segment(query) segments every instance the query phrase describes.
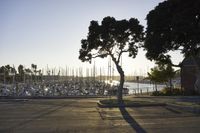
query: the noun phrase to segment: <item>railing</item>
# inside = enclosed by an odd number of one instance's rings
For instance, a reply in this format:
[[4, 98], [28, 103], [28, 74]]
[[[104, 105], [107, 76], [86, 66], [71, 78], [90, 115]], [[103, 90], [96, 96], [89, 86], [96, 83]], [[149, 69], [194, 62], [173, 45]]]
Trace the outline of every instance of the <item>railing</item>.
[[128, 94], [139, 95], [151, 95], [153, 91], [157, 91], [156, 90], [155, 88], [147, 87], [142, 87], [144, 88], [141, 88], [137, 89], [139, 88], [131, 89], [133, 91]]

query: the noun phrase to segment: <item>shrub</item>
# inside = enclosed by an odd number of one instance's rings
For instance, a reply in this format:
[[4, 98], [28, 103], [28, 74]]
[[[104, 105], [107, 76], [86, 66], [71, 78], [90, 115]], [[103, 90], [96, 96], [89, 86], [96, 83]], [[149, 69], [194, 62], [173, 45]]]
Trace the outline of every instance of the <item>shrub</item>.
[[183, 91], [179, 88], [174, 88], [173, 87], [172, 92], [169, 87], [167, 87], [163, 89], [161, 91], [157, 91], [157, 92], [155, 91], [151, 94], [154, 96], [172, 96], [183, 95]]

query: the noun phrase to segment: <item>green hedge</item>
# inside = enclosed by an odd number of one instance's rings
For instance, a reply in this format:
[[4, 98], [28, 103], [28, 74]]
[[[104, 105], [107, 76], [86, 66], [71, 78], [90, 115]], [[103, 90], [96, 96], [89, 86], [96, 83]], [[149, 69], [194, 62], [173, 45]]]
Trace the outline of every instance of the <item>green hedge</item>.
[[179, 88], [172, 88], [170, 91], [170, 88], [166, 88], [168, 87], [165, 88], [160, 91], [155, 91], [151, 94], [154, 96], [175, 96], [182, 95], [185, 93]]

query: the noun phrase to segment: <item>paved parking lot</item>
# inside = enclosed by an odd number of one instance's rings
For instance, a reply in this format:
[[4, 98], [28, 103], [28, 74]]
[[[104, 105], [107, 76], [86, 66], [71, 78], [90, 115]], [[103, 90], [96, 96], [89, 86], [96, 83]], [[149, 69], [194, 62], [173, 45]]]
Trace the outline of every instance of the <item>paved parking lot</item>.
[[83, 133], [88, 132], [95, 133], [93, 132], [106, 133], [115, 133], [146, 132], [155, 133], [159, 132], [161, 133], [165, 132], [176, 133], [178, 132], [183, 133], [188, 133], [189, 132], [196, 133], [200, 132], [200, 116], [196, 114], [169, 109], [164, 106], [152, 107], [147, 107], [115, 108], [98, 108], [96, 102], [99, 100], [96, 98], [81, 99], [73, 98], [75, 99], [45, 99], [13, 100], [0, 100], [0, 133], [72, 133]]

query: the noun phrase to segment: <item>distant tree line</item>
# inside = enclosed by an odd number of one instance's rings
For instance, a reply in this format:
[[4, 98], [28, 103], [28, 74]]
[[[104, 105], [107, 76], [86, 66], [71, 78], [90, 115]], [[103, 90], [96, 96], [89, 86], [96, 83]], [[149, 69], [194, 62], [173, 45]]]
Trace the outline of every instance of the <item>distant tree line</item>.
[[20, 64], [17, 68], [17, 70], [13, 65], [13, 67], [9, 65], [1, 66], [0, 69], [0, 82], [3, 83], [7, 83], [20, 82], [33, 81], [37, 81], [42, 80], [42, 73], [41, 69], [37, 69], [37, 65], [33, 64], [32, 63], [30, 68], [26, 68], [22, 65]]

